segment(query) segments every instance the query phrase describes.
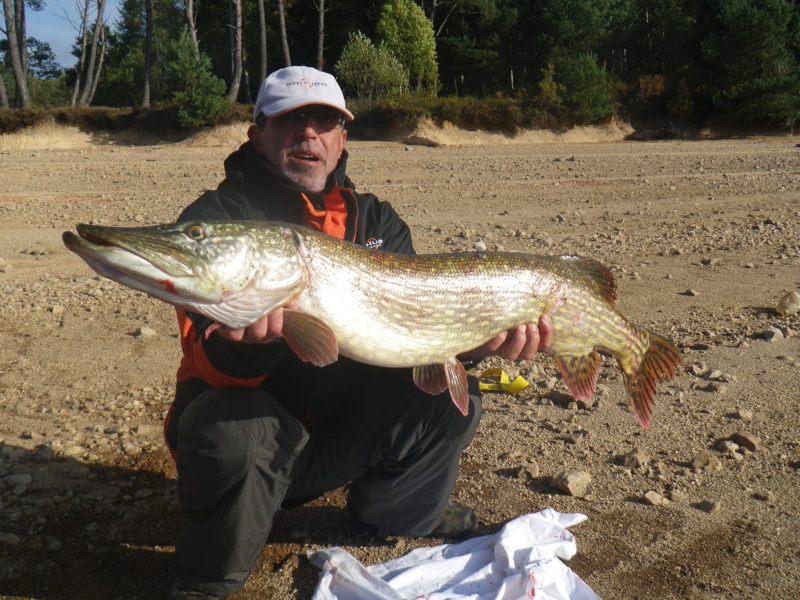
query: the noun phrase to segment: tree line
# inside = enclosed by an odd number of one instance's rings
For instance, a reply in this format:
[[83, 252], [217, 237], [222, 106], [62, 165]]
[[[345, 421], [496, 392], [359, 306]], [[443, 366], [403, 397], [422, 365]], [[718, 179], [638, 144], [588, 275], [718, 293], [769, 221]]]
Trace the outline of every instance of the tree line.
[[75, 63], [65, 70], [53, 69], [48, 44], [25, 36], [25, 9], [41, 10], [47, 0], [3, 0], [5, 40], [0, 41], [0, 106], [52, 105], [137, 107], [176, 102], [190, 119], [202, 120], [228, 102], [252, 103], [262, 79], [271, 71], [292, 64], [311, 65], [337, 74], [350, 99], [371, 101], [406, 95], [461, 99], [533, 101], [539, 109], [579, 122], [596, 122], [615, 111], [643, 116], [705, 120], [717, 118], [753, 123], [793, 126], [800, 114], [800, 4], [795, 0], [382, 0], [227, 0], [123, 0], [118, 17], [110, 23], [103, 0], [78, 0], [79, 17], [73, 22]]

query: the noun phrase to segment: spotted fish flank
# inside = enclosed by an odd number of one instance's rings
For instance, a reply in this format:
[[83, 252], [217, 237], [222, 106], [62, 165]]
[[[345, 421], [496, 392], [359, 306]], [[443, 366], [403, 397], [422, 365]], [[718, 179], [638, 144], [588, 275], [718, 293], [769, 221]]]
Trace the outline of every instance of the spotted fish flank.
[[594, 393], [602, 354], [612, 355], [620, 366], [634, 411], [645, 428], [649, 427], [656, 383], [673, 377], [682, 360], [670, 341], [627, 320], [615, 307], [616, 285], [611, 271], [596, 261], [575, 257], [538, 256], [514, 253], [470, 253], [407, 255], [373, 251], [300, 226], [266, 222], [214, 221], [181, 223], [139, 228], [118, 228], [78, 225], [78, 235], [65, 231], [63, 241], [101, 275], [182, 308], [234, 328], [244, 327], [295, 299], [298, 308], [284, 311], [283, 338], [300, 358], [321, 366], [334, 362], [340, 354], [365, 363], [387, 367], [413, 367], [413, 379], [420, 388], [434, 395], [447, 390], [464, 415], [468, 408], [466, 373], [456, 355], [477, 347], [504, 330], [536, 321], [546, 311], [552, 319], [553, 335], [550, 351], [572, 395], [582, 400]]

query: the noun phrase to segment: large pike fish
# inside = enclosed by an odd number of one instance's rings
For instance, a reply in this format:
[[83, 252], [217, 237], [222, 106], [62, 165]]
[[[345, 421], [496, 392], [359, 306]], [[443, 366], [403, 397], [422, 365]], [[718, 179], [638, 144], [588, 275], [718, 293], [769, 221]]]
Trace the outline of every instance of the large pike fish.
[[268, 222], [220, 221], [215, 222], [187, 222], [139, 228], [116, 228], [78, 224], [78, 235], [65, 231], [63, 242], [100, 275], [233, 328], [242, 328], [295, 299], [298, 308], [284, 311], [283, 338], [300, 358], [321, 366], [336, 361], [340, 353], [361, 362], [388, 367], [413, 367], [413, 380], [423, 390], [435, 395], [447, 389], [458, 408], [466, 414], [468, 403], [466, 373], [457, 355], [481, 345], [498, 333], [525, 323], [536, 323], [544, 311], [552, 318], [553, 336], [550, 351], [573, 397], [587, 400], [594, 391], [601, 362], [600, 352], [612, 355], [618, 361], [634, 411], [644, 428], [649, 428], [656, 383], [671, 378], [682, 359], [668, 340], [627, 320], [614, 306], [616, 287], [612, 272], [596, 261], [581, 258], [541, 256], [512, 253], [471, 253], [404, 255], [374, 251], [299, 226]]

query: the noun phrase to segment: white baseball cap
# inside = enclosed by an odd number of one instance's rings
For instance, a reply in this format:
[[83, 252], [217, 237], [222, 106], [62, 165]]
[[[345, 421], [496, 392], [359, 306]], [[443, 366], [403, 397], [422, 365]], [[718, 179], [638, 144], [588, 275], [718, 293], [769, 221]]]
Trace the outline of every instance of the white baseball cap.
[[270, 118], [307, 105], [320, 104], [334, 108], [346, 116], [348, 121], [355, 119], [352, 113], [346, 109], [344, 97], [338, 82], [332, 75], [307, 66], [290, 66], [271, 73], [263, 82], [260, 88], [253, 112], [253, 121], [257, 121], [261, 113]]

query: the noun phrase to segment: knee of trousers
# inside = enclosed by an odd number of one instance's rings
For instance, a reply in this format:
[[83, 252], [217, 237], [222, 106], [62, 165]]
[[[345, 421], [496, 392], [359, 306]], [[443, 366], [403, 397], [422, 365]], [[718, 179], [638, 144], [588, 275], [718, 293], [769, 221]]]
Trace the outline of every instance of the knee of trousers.
[[201, 510], [216, 501], [230, 489], [239, 483], [255, 468], [264, 476], [285, 477], [294, 459], [308, 440], [308, 435], [301, 423], [282, 407], [274, 397], [259, 389], [221, 388], [207, 391], [196, 398], [181, 415], [178, 427], [178, 443], [176, 464], [178, 472], [178, 487], [183, 508]]
[[482, 416], [482, 396], [477, 379], [470, 377], [468, 381], [469, 395], [469, 408], [467, 416], [462, 415], [450, 399], [449, 392], [444, 392], [445, 401], [432, 406], [430, 402], [430, 396], [426, 396], [424, 401], [436, 414], [432, 416], [432, 421], [436, 423], [435, 428], [443, 438], [453, 440], [460, 439], [462, 449], [466, 447], [473, 439]]

